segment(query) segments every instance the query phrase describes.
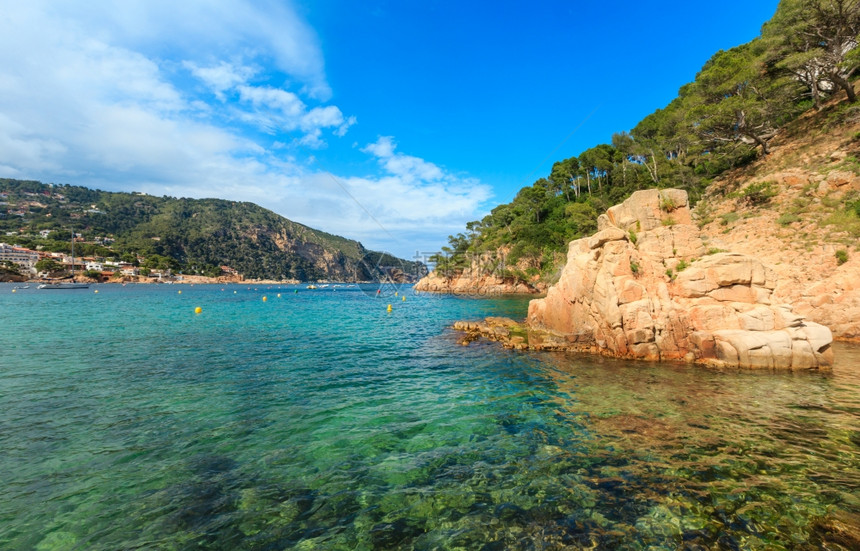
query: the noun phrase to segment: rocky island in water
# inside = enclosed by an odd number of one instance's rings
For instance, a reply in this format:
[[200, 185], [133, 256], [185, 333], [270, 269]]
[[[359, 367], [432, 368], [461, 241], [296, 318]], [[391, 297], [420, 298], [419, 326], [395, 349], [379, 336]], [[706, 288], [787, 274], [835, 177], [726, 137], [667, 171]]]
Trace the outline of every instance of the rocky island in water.
[[673, 189], [639, 191], [599, 217], [597, 234], [570, 242], [566, 264], [557, 283], [549, 288], [546, 297], [531, 301], [525, 323], [503, 318], [488, 318], [481, 322], [458, 322], [454, 327], [467, 333], [464, 344], [483, 336], [517, 349], [577, 351], [640, 360], [673, 360], [727, 367], [787, 369], [828, 369], [833, 363], [831, 330], [794, 312], [791, 305], [774, 301], [777, 273], [753, 256], [706, 248], [698, 228], [693, 224], [686, 191]]

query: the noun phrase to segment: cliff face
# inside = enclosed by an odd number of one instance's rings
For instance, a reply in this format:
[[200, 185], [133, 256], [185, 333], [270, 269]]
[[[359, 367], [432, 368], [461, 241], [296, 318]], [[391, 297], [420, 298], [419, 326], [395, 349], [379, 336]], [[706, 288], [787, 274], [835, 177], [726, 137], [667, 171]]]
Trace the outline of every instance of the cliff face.
[[679, 190], [650, 190], [637, 192], [620, 205], [610, 208], [599, 220], [599, 232], [591, 237], [571, 242], [566, 265], [558, 283], [550, 288], [545, 299], [532, 300], [528, 314], [528, 347], [584, 351], [626, 358], [652, 360], [681, 360], [722, 366], [803, 369], [827, 367], [832, 364], [831, 331], [824, 326], [805, 320], [789, 306], [776, 301], [777, 273], [753, 256], [721, 252], [709, 255], [697, 226], [693, 225], [686, 192]]

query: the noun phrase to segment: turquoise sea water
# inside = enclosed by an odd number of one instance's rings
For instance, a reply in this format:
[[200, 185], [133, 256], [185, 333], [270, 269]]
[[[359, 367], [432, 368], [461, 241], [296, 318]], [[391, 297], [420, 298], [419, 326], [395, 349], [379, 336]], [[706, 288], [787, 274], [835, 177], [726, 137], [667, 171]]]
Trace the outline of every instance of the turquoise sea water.
[[839, 346], [833, 373], [724, 372], [671, 364], [626, 363], [584, 356], [512, 352], [487, 343], [459, 346], [450, 323], [492, 315], [525, 316], [526, 299], [471, 299], [422, 295], [372, 297], [375, 288], [304, 289], [296, 287], [99, 285], [83, 291], [12, 290], [13, 285], [0, 285], [0, 549], [66, 550], [169, 549], [469, 549], [851, 549], [850, 531], [860, 524], [860, 347]]

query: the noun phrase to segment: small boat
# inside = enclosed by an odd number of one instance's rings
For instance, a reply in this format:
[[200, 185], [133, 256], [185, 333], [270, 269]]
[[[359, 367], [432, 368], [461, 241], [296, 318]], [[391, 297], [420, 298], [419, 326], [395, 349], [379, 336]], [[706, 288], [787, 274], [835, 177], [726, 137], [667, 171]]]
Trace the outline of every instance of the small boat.
[[79, 283], [74, 281], [74, 230], [72, 230], [71, 239], [71, 258], [72, 274], [63, 279], [72, 279], [68, 282], [62, 281], [54, 281], [38, 285], [37, 289], [43, 289], [47, 290], [51, 289], [56, 290], [89, 289], [89, 284], [85, 283]]
[[57, 290], [76, 289], [86, 289], [90, 287], [87, 283], [67, 282], [53, 282], [51, 283], [47, 283], [41, 284], [36, 288], [41, 289], [53, 289]]
[[317, 289], [317, 286], [312, 284], [307, 286], [307, 289]]

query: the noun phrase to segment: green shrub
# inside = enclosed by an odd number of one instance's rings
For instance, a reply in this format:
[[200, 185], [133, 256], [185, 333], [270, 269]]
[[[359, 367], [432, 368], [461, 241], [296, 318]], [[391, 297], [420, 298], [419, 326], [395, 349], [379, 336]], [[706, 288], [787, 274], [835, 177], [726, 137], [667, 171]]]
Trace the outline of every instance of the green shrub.
[[846, 250], [840, 249], [835, 252], [835, 256], [838, 265], [841, 265], [848, 261], [848, 254]]
[[856, 238], [860, 237], [860, 217], [852, 210], [837, 210], [829, 215], [824, 221], [824, 224], [834, 226], [839, 231], [843, 231]]
[[795, 214], [791, 213], [784, 213], [777, 219], [777, 223], [783, 226], [787, 226], [793, 223], [801, 220], [801, 218]]
[[637, 234], [632, 230], [634, 229], [630, 229], [629, 232], [629, 238], [630, 242], [634, 245], [636, 245], [638, 239]]
[[725, 249], [715, 248], [709, 248], [707, 252], [705, 253], [708, 255], [719, 254], [717, 253], [727, 252]]
[[793, 208], [795, 212], [802, 211], [808, 207], [811, 201], [808, 197], [798, 197], [793, 200]]
[[631, 259], [630, 262], [630, 266], [631, 272], [635, 275], [639, 273], [640, 269], [640, 268], [639, 264]]
[[678, 272], [680, 272], [689, 267], [689, 265], [686, 261], [682, 259], [676, 266], [677, 273]]
[[740, 199], [750, 205], [755, 206], [765, 205], [768, 201], [779, 193], [772, 182], [760, 182], [751, 184], [742, 190], [739, 194]]
[[830, 196], [826, 196], [821, 198], [822, 205], [828, 208], [833, 209], [839, 207], [842, 203], [840, 199], [836, 197]]
[[712, 210], [708, 202], [704, 200], [700, 200], [694, 210], [697, 217], [697, 224], [700, 229], [714, 220]]
[[737, 212], [731, 212], [720, 215], [720, 224], [725, 226], [738, 220], [739, 216]]
[[677, 206], [672, 198], [661, 193], [660, 196], [660, 202], [659, 206], [661, 210], [668, 213], [676, 209]]

